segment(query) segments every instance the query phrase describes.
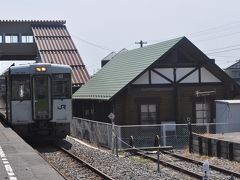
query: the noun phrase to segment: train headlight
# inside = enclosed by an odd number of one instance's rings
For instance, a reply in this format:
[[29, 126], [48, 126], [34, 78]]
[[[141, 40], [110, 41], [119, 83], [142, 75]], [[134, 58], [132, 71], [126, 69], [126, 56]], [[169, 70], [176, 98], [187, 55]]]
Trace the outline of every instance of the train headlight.
[[47, 68], [45, 67], [37, 67], [35, 68], [36, 72], [46, 72]]

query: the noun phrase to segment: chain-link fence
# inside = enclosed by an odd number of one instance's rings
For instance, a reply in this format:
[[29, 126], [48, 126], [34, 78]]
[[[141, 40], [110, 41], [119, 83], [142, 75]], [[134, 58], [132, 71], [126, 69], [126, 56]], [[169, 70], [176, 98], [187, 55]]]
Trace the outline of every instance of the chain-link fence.
[[[96, 144], [107, 148], [111, 148], [112, 146], [112, 124], [104, 123], [90, 120], [81, 118], [78, 118], [74, 117], [72, 121], [70, 126], [71, 128], [71, 135], [91, 142]], [[117, 133], [118, 132], [117, 130], [117, 126], [116, 129]]]
[[[150, 147], [154, 146], [154, 141], [157, 134], [160, 138], [160, 144], [164, 146], [172, 146], [179, 149], [184, 148], [188, 146], [189, 136], [188, 124], [167, 124], [145, 125], [123, 125], [125, 126], [114, 125], [114, 131], [112, 124], [98, 122], [80, 118], [73, 118], [73, 120], [71, 123], [71, 135], [72, 135], [81, 139], [84, 139], [102, 146], [109, 148], [113, 146], [112, 141], [113, 143], [113, 138], [116, 134], [118, 137], [118, 148], [128, 148], [129, 140], [130, 136], [134, 137], [133, 138], [133, 145], [136, 147]], [[191, 124], [192, 132], [202, 134], [207, 133], [214, 134], [218, 133], [235, 132], [240, 132], [240, 124], [213, 123], [207, 123], [205, 124]], [[114, 132], [114, 136], [112, 136], [112, 132]]]

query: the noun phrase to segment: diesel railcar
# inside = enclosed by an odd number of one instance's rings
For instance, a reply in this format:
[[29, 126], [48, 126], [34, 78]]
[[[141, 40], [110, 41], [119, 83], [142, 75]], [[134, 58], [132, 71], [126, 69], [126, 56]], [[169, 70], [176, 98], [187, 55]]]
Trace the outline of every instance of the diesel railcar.
[[72, 97], [71, 74], [71, 67], [66, 65], [39, 63], [24, 65], [12, 66], [1, 75], [2, 80], [1, 89], [1, 106], [2, 104], [1, 112], [5, 118], [6, 122], [21, 136], [26, 138], [35, 137], [33, 136], [41, 137], [64, 138], [70, 131], [70, 122], [72, 118], [72, 102], [71, 95]]

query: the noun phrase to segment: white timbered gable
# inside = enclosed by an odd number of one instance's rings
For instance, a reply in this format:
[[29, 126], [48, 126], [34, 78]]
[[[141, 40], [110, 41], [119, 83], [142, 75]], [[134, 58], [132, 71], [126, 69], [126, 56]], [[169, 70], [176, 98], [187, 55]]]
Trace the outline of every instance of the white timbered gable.
[[[219, 79], [204, 67], [199, 68], [193, 67], [187, 67], [185, 68], [175, 68], [177, 69], [171, 68], [154, 68], [150, 70], [147, 71], [136, 80], [132, 83], [136, 85], [157, 84], [170, 84], [176, 82], [180, 84], [193, 83], [218, 83], [222, 81]], [[174, 79], [174, 74], [176, 74], [175, 77]]]
[[147, 70], [146, 72], [137, 79], [133, 84], [149, 84], [149, 74]]
[[201, 69], [201, 82], [207, 82], [205, 83], [210, 82], [221, 82], [218, 78], [213, 75], [213, 74], [203, 67]]

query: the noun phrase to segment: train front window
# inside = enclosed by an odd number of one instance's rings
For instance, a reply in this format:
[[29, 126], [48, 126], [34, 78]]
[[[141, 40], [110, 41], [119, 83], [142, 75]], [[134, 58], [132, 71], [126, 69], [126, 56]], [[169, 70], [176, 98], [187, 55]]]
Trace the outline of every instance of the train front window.
[[60, 98], [58, 99], [63, 99], [70, 98], [71, 96], [71, 78], [70, 74], [53, 74], [53, 98], [57, 99]]
[[21, 75], [17, 76], [12, 76], [12, 100], [25, 100], [30, 99], [30, 80], [29, 76], [24, 75]]

